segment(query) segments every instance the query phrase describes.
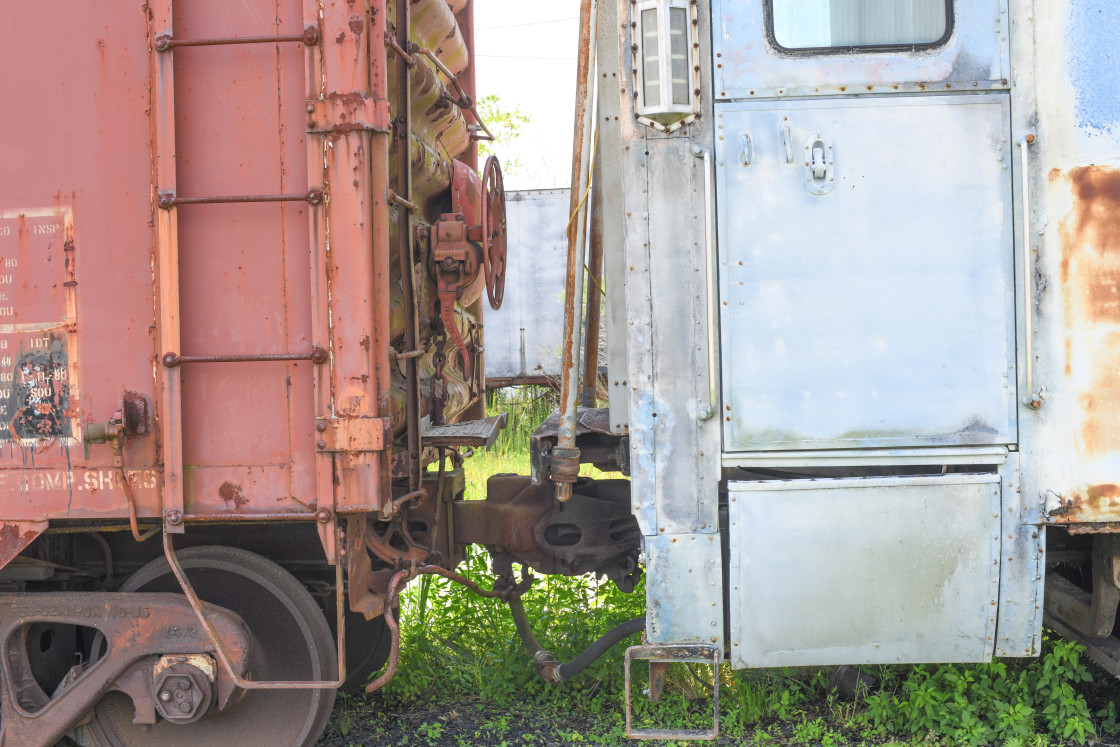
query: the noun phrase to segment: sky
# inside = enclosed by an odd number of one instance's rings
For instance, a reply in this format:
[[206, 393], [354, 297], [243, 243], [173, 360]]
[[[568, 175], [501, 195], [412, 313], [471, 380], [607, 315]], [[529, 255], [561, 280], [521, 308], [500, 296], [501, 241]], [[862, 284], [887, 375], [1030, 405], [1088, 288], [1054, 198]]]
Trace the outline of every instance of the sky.
[[506, 190], [568, 187], [570, 179], [580, 0], [475, 0], [476, 88], [478, 99], [490, 94], [499, 95], [503, 109], [518, 109], [530, 119], [514, 143], [499, 155], [504, 167], [508, 161], [518, 161], [512, 168], [503, 168]]

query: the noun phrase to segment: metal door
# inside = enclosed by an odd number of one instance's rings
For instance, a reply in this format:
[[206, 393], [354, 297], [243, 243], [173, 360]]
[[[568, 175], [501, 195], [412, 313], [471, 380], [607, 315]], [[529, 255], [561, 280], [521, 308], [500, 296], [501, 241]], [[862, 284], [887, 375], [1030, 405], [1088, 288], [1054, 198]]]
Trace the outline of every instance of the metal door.
[[[724, 10], [716, 39], [717, 86], [746, 100], [716, 102], [724, 439], [726, 451], [1007, 444], [1016, 440], [1012, 192], [1009, 100], [1001, 90], [1006, 48], [976, 35], [977, 4], [950, 17], [947, 36], [927, 50], [782, 50], [773, 43], [771, 15], [756, 30], [745, 15]], [[961, 62], [973, 46], [976, 77], [962, 94]], [[770, 75], [771, 63], [782, 67], [798, 85], [784, 88]]]

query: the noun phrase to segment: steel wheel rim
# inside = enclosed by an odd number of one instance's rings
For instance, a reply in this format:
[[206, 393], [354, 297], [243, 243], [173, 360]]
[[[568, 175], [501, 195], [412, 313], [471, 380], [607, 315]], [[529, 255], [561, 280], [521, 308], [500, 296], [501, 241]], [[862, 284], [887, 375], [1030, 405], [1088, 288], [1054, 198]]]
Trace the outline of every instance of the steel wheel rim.
[[[181, 564], [202, 599], [223, 606], [241, 615], [253, 633], [254, 651], [250, 679], [330, 679], [335, 677], [330, 629], [313, 599], [297, 580], [277, 565], [255, 554], [233, 548], [195, 547], [179, 552]], [[231, 744], [310, 745], [317, 741], [328, 721], [335, 697], [335, 690], [302, 690], [294, 691], [249, 691], [223, 712], [214, 709], [195, 724], [179, 725], [160, 720], [156, 725], [148, 727], [132, 724], [134, 710], [131, 700], [122, 693], [109, 693], [95, 707], [95, 730], [103, 743], [117, 747], [158, 744], [162, 747], [193, 747], [200, 744]], [[121, 591], [178, 591], [178, 585], [162, 558], [141, 569], [122, 587]]]

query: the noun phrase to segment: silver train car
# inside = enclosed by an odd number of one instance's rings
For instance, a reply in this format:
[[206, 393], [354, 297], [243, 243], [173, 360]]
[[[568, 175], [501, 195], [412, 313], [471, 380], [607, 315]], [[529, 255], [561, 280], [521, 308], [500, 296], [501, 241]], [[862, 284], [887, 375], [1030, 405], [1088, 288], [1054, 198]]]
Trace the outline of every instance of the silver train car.
[[1102, 0], [621, 0], [596, 0], [587, 123], [596, 122], [602, 219], [608, 335], [609, 430], [625, 445], [648, 585], [647, 644], [626, 653], [631, 660], [727, 660], [736, 668], [808, 665], [987, 661], [1038, 655], [1043, 623], [1081, 642], [1108, 671], [1120, 674], [1120, 642], [1114, 634], [1120, 590], [1120, 201], [1120, 5]]

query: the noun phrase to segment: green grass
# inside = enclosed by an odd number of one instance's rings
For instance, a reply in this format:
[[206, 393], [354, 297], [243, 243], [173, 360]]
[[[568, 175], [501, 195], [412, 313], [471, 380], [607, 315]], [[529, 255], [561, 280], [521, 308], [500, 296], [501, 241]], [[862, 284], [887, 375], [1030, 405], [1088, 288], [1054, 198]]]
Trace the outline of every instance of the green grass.
[[[1008, 747], [1083, 744], [1093, 736], [1120, 736], [1115, 681], [1099, 670], [1091, 675], [1079, 647], [1046, 632], [1041, 658], [1001, 660], [979, 665], [864, 667], [880, 684], [854, 702], [842, 700], [831, 691], [824, 668], [732, 671], [727, 665], [720, 666], [720, 731], [722, 744], [781, 745], [1001, 745]], [[622, 646], [617, 647], [572, 681], [557, 685], [542, 682], [523, 651], [507, 607], [499, 601], [480, 598], [440, 578], [425, 575], [402, 594], [401, 661], [396, 678], [377, 695], [341, 700], [326, 744], [508, 745], [553, 744], [624, 744]], [[539, 640], [561, 660], [567, 660], [616, 623], [645, 613], [644, 583], [630, 595], [588, 578], [541, 577], [523, 600]], [[502, 472], [528, 474], [528, 437], [555, 405], [555, 394], [542, 389], [492, 396], [491, 410], [511, 412], [509, 427], [490, 451], [479, 451], [467, 461], [467, 499], [483, 499], [487, 476]], [[648, 673], [642, 664], [633, 671], [632, 698], [636, 725], [649, 728], [702, 729], [711, 725], [710, 667], [672, 669], [661, 702], [651, 705], [643, 695]], [[494, 582], [486, 553], [473, 548], [459, 570], [487, 588]]]

